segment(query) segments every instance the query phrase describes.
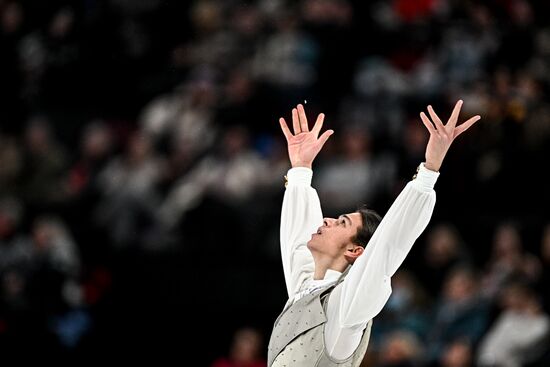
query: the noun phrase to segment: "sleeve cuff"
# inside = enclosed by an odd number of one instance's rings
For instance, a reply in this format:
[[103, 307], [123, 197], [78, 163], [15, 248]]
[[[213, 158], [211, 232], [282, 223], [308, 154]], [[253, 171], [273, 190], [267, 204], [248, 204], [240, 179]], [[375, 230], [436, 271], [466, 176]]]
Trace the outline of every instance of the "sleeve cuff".
[[413, 184], [418, 188], [424, 191], [429, 191], [433, 189], [438, 178], [440, 174], [439, 172], [435, 172], [430, 170], [425, 167], [424, 163], [421, 163], [418, 168], [416, 173], [413, 178]]
[[304, 167], [298, 167], [292, 168], [288, 171], [286, 178], [287, 182], [286, 181], [286, 186], [311, 186], [311, 184], [313, 173], [311, 169]]

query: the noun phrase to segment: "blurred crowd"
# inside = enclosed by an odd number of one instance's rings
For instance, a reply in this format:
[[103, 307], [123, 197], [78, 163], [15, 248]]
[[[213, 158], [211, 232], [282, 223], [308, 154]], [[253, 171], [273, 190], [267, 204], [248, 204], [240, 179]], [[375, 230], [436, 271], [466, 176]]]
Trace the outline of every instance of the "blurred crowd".
[[286, 300], [278, 243], [279, 213], [289, 161], [277, 120], [301, 102], [312, 119], [320, 112], [326, 113], [325, 127], [336, 130], [315, 163], [313, 184], [319, 194], [326, 217], [353, 210], [364, 203], [383, 214], [423, 160], [428, 135], [417, 114], [430, 104], [445, 118], [457, 99], [464, 99], [462, 119], [478, 113], [483, 120], [458, 139], [445, 160], [436, 188], [438, 202], [430, 225], [392, 281], [393, 295], [376, 321], [364, 366], [548, 366], [550, 362], [550, 192], [546, 180], [550, 145], [550, 4], [542, 0], [459, 1], [455, 0], [256, 0], [163, 0], [0, 0], [0, 348], [22, 358], [31, 350], [47, 357], [82, 359], [106, 352], [124, 356], [163, 355], [194, 366], [262, 366], [271, 326]]

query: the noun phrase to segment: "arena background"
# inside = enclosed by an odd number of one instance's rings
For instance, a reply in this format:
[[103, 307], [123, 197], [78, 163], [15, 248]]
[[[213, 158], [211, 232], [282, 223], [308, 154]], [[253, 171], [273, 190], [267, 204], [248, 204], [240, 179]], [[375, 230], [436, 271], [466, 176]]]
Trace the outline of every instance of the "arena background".
[[[280, 211], [288, 162], [285, 143], [277, 119], [302, 102], [309, 116], [326, 113], [325, 127], [336, 131], [314, 164], [314, 182], [327, 216], [353, 210], [362, 202], [384, 214], [422, 160], [428, 135], [417, 114], [431, 104], [446, 119], [457, 99], [464, 99], [462, 119], [479, 113], [483, 119], [455, 142], [445, 160], [436, 186], [437, 204], [431, 221], [393, 281], [394, 294], [376, 321], [364, 366], [453, 366], [486, 365], [488, 352], [498, 360], [514, 349], [510, 362], [530, 366], [550, 366], [548, 345], [550, 294], [550, 193], [547, 176], [550, 147], [550, 5], [547, 1], [501, 0], [480, 1], [426, 0], [362, 1], [340, 0], [179, 1], [156, 0], [0, 1], [0, 350], [7, 366], [12, 358], [74, 363], [121, 358], [131, 364], [148, 357], [160, 358], [156, 365], [209, 366], [217, 359], [229, 355], [233, 336], [240, 328], [253, 328], [260, 337], [260, 359], [264, 358], [271, 326], [286, 300], [278, 243]], [[502, 325], [513, 314], [517, 334]]]

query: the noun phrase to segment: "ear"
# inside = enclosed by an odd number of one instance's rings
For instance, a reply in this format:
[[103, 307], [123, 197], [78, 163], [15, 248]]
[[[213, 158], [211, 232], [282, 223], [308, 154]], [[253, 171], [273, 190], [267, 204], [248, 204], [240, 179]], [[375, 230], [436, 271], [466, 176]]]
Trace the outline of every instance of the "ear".
[[364, 252], [364, 248], [360, 246], [356, 245], [352, 245], [345, 251], [344, 256], [349, 264], [353, 264], [358, 257]]

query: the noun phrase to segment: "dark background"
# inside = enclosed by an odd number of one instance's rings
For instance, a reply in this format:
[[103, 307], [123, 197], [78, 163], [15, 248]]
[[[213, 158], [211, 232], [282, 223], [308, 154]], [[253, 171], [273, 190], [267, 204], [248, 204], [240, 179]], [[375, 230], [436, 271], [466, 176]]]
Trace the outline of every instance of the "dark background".
[[[528, 281], [547, 302], [549, 257], [543, 257], [543, 232], [549, 221], [550, 192], [547, 182], [550, 130], [550, 35], [548, 2], [511, 0], [475, 1], [430, 0], [398, 1], [305, 0], [301, 1], [192, 1], [159, 0], [1, 1], [0, 8], [0, 231], [2, 294], [0, 310], [0, 348], [22, 359], [33, 356], [76, 362], [111, 354], [137, 361], [147, 356], [175, 359], [180, 365], [208, 365], [217, 357], [227, 353], [234, 330], [247, 325], [258, 329], [267, 343], [272, 324], [287, 299], [278, 250], [278, 229], [287, 163], [285, 143], [277, 121], [303, 102], [312, 121], [320, 111], [326, 114], [325, 127], [337, 131], [316, 161], [314, 182], [327, 215], [336, 215], [364, 203], [384, 214], [422, 160], [427, 136], [418, 115], [429, 103], [446, 119], [457, 99], [465, 100], [461, 120], [478, 113], [483, 119], [456, 141], [445, 160], [437, 186], [437, 204], [427, 234], [440, 223], [455, 226], [472, 265], [481, 274], [491, 273], [496, 229], [511, 222], [519, 236], [519, 256], [532, 256], [540, 271]], [[171, 192], [184, 185], [197, 201], [168, 214], [174, 222], [167, 224], [161, 209], [174, 201]], [[421, 277], [427, 238], [423, 233], [403, 266]], [[354, 171], [369, 183], [369, 189], [344, 179]], [[430, 290], [434, 303], [440, 294], [439, 288]], [[338, 199], [348, 193], [356, 205]]]

